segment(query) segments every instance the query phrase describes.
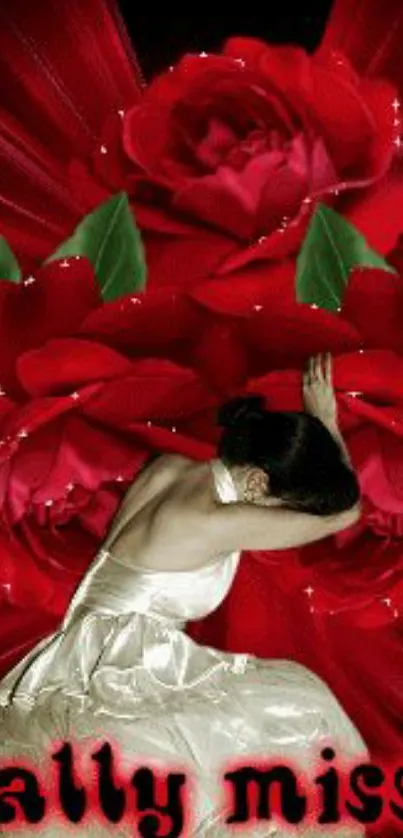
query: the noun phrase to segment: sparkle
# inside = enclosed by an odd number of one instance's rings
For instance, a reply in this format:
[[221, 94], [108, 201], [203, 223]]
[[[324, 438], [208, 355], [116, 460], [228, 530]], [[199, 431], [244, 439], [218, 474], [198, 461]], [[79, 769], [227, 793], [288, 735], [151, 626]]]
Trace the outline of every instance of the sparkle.
[[381, 601], [388, 607], [392, 606], [391, 605], [391, 599], [389, 598], [385, 598]]
[[398, 148], [400, 148], [402, 144], [402, 140], [400, 136], [397, 136], [394, 141], [395, 146]]
[[131, 297], [130, 300], [131, 303], [135, 305], [141, 304], [142, 300], [140, 298], [136, 297]]
[[359, 354], [364, 354], [364, 349], [359, 349]]
[[253, 309], [258, 312], [262, 310], [264, 306], [257, 304], [253, 306]]
[[352, 397], [356, 397], [364, 395], [362, 391], [349, 391], [345, 394]]
[[394, 610], [393, 613], [394, 618], [398, 618], [399, 614], [398, 610]]
[[208, 56], [208, 54], [206, 52], [202, 51], [199, 55], [200, 58], [207, 58]]
[[397, 118], [395, 118], [393, 122], [394, 127], [398, 127], [401, 123], [401, 120]]
[[315, 309], [315, 310], [319, 308], [320, 307], [316, 304], [311, 304], [310, 307], [311, 309]]
[[54, 501], [51, 499], [48, 500], [44, 502], [46, 503], [44, 504], [46, 507], [50, 507], [53, 506]]
[[314, 589], [310, 586], [309, 586], [303, 591], [310, 597], [312, 597], [313, 593], [314, 593]]
[[147, 425], [148, 427], [152, 427], [153, 425], [152, 421], [150, 419], [148, 422], [147, 420]]
[[23, 282], [24, 286], [28, 286], [34, 283], [35, 283], [36, 279], [34, 276], [30, 276]]
[[116, 482], [120, 482], [118, 483], [124, 482], [124, 477], [122, 475], [118, 475], [116, 478]]
[[235, 61], [238, 64], [242, 67], [246, 67], [245, 66], [246, 63], [244, 59], [240, 58], [236, 58]]
[[258, 244], [262, 244], [267, 240], [267, 236], [261, 235], [258, 240]]
[[119, 109], [118, 111], [118, 115], [121, 117], [123, 117], [125, 112], [123, 109]]
[[74, 258], [76, 259], [74, 260], [80, 260], [81, 257], [78, 255], [77, 254]]
[[338, 307], [337, 308], [337, 312], [341, 312], [341, 306], [340, 306]]
[[26, 429], [22, 429], [18, 434], [18, 438], [20, 439], [24, 439], [28, 437], [28, 432]]
[[396, 113], [399, 110], [400, 106], [400, 102], [396, 97], [392, 103], [392, 107]]
[[171, 429], [172, 432], [175, 433], [177, 432], [177, 428], [174, 426], [172, 426]]
[[60, 265], [62, 268], [66, 268], [70, 267], [70, 261], [68, 259], [64, 259], [60, 264]]
[[74, 487], [74, 483], [71, 482], [67, 484], [66, 487], [67, 492], [69, 492], [73, 491]]
[[79, 400], [80, 396], [78, 392], [77, 391], [73, 391], [75, 392], [71, 393], [70, 398], [71, 398], [75, 401]]
[[107, 154], [107, 150], [108, 151], [106, 146], [104, 145], [103, 144], [100, 148], [101, 155], [102, 154]]
[[2, 396], [6, 396], [6, 392], [0, 384], [0, 397]]
[[304, 204], [308, 205], [312, 203], [312, 198], [308, 196], [304, 198], [303, 203]]
[[337, 196], [339, 195], [340, 190], [338, 189], [334, 189], [333, 192], [334, 195]]

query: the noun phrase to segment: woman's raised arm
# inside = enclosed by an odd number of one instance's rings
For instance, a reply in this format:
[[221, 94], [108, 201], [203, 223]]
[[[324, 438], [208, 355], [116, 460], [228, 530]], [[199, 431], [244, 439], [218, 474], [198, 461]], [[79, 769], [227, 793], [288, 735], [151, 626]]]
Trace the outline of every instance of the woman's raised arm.
[[321, 540], [347, 528], [356, 522], [360, 516], [360, 508], [359, 504], [344, 512], [329, 516], [322, 516], [290, 510], [283, 507], [261, 507], [240, 503], [233, 503], [217, 507], [211, 514], [211, 536], [218, 551], [247, 550], [282, 550], [300, 546]]

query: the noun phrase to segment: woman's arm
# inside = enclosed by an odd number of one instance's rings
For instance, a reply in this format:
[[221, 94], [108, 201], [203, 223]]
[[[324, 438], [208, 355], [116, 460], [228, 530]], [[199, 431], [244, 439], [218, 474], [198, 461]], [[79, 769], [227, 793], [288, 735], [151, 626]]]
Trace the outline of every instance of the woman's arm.
[[278, 507], [255, 507], [250, 504], [234, 503], [220, 506], [211, 514], [211, 534], [218, 551], [247, 550], [282, 550], [305, 545], [325, 538], [345, 529], [355, 523], [360, 518], [360, 503], [346, 511], [330, 516], [319, 516]]

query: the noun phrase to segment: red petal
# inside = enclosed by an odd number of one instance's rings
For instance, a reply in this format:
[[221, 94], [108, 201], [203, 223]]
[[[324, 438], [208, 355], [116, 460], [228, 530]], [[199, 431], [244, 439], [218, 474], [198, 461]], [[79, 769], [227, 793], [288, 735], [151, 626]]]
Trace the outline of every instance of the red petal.
[[121, 350], [138, 353], [147, 352], [154, 354], [163, 350], [168, 351], [170, 345], [179, 341], [185, 341], [199, 333], [205, 321], [205, 316], [179, 288], [160, 288], [156, 286], [143, 293], [130, 296], [112, 303], [105, 304], [92, 312], [84, 322], [80, 330], [82, 334], [96, 340], [105, 341]]
[[[362, 392], [362, 398], [350, 399], [351, 409], [355, 408], [354, 402], [360, 403], [369, 398], [380, 402], [399, 403], [403, 397], [403, 359], [394, 352], [387, 350], [366, 350], [362, 352], [351, 354], [346, 354], [334, 360], [334, 380], [337, 391], [341, 393]], [[386, 413], [386, 409], [382, 408]]]
[[122, 428], [127, 428], [140, 420], [161, 422], [180, 422], [203, 407], [207, 407], [216, 404], [216, 398], [194, 371], [177, 365], [165, 360], [139, 360], [131, 366], [130, 371], [122, 380], [106, 383], [98, 395], [85, 404], [84, 413], [100, 422]]
[[[164, 153], [169, 146], [170, 138], [170, 119], [169, 102], [162, 104], [157, 104], [150, 89], [146, 101], [128, 111], [124, 117], [122, 131], [122, 138], [124, 150], [131, 165], [136, 167], [139, 171], [147, 174], [153, 182], [165, 187], [173, 186], [163, 171]], [[169, 88], [171, 80], [168, 73], [159, 79], [159, 85], [164, 84], [165, 89]]]
[[88, 313], [99, 305], [100, 299], [92, 268], [86, 259], [72, 259], [50, 263], [39, 270], [34, 278], [29, 278], [26, 285], [17, 285], [3, 281], [0, 286], [0, 317], [2, 341], [2, 351], [0, 355], [0, 381], [5, 389], [14, 387], [15, 363], [20, 354], [41, 345], [50, 338], [68, 335], [77, 330]]
[[108, 117], [103, 127], [99, 143], [93, 153], [93, 166], [95, 175], [102, 183], [106, 185], [111, 192], [117, 192], [126, 188], [127, 180], [127, 170], [130, 165], [125, 154], [124, 155], [122, 136], [123, 130], [123, 119], [116, 112]]
[[252, 314], [256, 307], [262, 307], [267, 304], [275, 307], [294, 302], [293, 280], [295, 267], [292, 262], [285, 262], [271, 266], [265, 264], [240, 271], [218, 279], [209, 279], [194, 285], [190, 292], [193, 299], [211, 311], [233, 317], [246, 317]]
[[343, 212], [350, 222], [356, 226], [367, 240], [370, 246], [378, 252], [386, 255], [395, 245], [399, 235], [403, 230], [403, 168], [396, 164], [390, 172], [376, 186], [358, 192], [354, 200], [349, 201]]
[[113, 481], [118, 476], [129, 479], [133, 476], [134, 466], [138, 460], [138, 452], [135, 446], [118, 434], [113, 434], [86, 421], [85, 417], [78, 415], [71, 415], [64, 424], [55, 456], [51, 468], [46, 476], [46, 479], [36, 491], [34, 497], [35, 503], [44, 503], [49, 498], [54, 499], [66, 497], [66, 488], [70, 484], [78, 485], [92, 491], [98, 490], [100, 486]]
[[3, 531], [0, 538], [0, 553], [1, 557], [0, 568], [0, 598], [3, 617], [5, 602], [21, 607], [46, 606], [54, 593], [54, 582], [37, 566], [32, 557], [15, 539], [7, 536]]
[[383, 82], [376, 81], [352, 84], [351, 80], [347, 80], [344, 71], [338, 74], [328, 66], [315, 62], [312, 77], [309, 104], [317, 132], [324, 140], [326, 147], [335, 166], [340, 175], [344, 173], [347, 180], [349, 175], [356, 180], [378, 177], [385, 172], [391, 160], [394, 149], [393, 141], [395, 134], [393, 123], [394, 117], [392, 103], [395, 96], [395, 89]]
[[204, 379], [213, 390], [227, 397], [245, 381], [247, 372], [247, 356], [240, 332], [236, 324], [223, 320], [207, 327], [204, 332], [202, 339], [196, 345], [192, 353], [192, 363], [199, 371]]
[[128, 190], [130, 195], [135, 219], [138, 225], [143, 232], [148, 231], [172, 236], [179, 235], [194, 235], [196, 231], [194, 222], [176, 213], [170, 205], [171, 196], [155, 190], [155, 195], [151, 190], [148, 204], [143, 196], [141, 199], [136, 193], [135, 185], [132, 185], [129, 178], [128, 185]]
[[403, 315], [403, 281], [401, 277], [386, 271], [371, 269], [356, 269], [350, 275], [348, 287], [344, 297], [342, 313], [343, 318], [356, 328], [368, 348], [391, 349], [403, 355], [403, 335], [402, 331]]
[[185, 433], [174, 432], [168, 428], [160, 427], [156, 425], [149, 427], [139, 424], [133, 424], [130, 429], [136, 440], [147, 446], [157, 452], [174, 453], [200, 461], [205, 461], [211, 459], [214, 455], [216, 451], [216, 447], [210, 443], [200, 441], [196, 438], [192, 438]]
[[[119, 37], [115, 10], [110, 3], [88, 0], [84, 7], [76, 0], [63, 7], [55, 0], [48, 0], [45, 13], [37, 14], [29, 0], [17, 0], [13, 5], [2, 11], [0, 33], [0, 52], [2, 64], [2, 74], [5, 84], [4, 95], [25, 124], [37, 124], [36, 133], [60, 155], [59, 159], [68, 159], [76, 149], [81, 151], [90, 148], [93, 137], [99, 133], [106, 115], [136, 101], [140, 94], [140, 86], [135, 66], [123, 39]], [[53, 37], [55, 32], [63, 33], [63, 39]], [[66, 59], [67, 55], [74, 55], [73, 62]]]
[[191, 288], [194, 283], [199, 280], [215, 274], [223, 259], [233, 252], [236, 246], [231, 238], [214, 232], [200, 230], [193, 236], [171, 237], [150, 233], [145, 236], [145, 240], [148, 272], [148, 288], [157, 288], [163, 286], [178, 286]]
[[130, 368], [130, 363], [115, 351], [97, 343], [76, 338], [62, 340], [49, 341], [43, 348], [27, 353], [20, 358], [18, 364], [18, 375], [24, 387], [31, 395], [38, 396], [47, 394], [64, 392], [69, 389], [73, 390], [91, 382], [98, 382], [126, 374]]
[[360, 72], [373, 76], [385, 76], [401, 87], [403, 82], [401, 54], [401, 45], [403, 33], [403, 10], [400, 0], [390, 0], [386, 3], [381, 3], [377, 0], [362, 0], [358, 3], [353, 0], [335, 0], [327, 25], [322, 45], [323, 50], [337, 50], [345, 54]]
[[87, 164], [78, 158], [71, 161], [68, 170], [69, 178], [71, 186], [71, 191], [81, 209], [82, 215], [90, 212], [110, 197], [110, 191], [101, 184], [91, 173]]

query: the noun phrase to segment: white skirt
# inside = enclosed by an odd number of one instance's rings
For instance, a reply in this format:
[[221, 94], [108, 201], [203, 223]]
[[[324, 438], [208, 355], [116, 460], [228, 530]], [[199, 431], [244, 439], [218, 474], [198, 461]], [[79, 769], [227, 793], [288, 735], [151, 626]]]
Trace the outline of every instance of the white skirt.
[[[0, 689], [0, 753], [2, 766], [19, 760], [39, 773], [45, 797], [50, 775], [56, 764], [51, 757], [64, 741], [71, 744], [79, 762], [78, 773], [85, 787], [95, 766], [90, 756], [106, 742], [110, 742], [118, 775], [128, 780], [141, 765], [163, 773], [180, 772], [186, 773], [184, 835], [222, 838], [232, 834], [226, 821], [224, 773], [236, 764], [266, 766], [272, 761], [292, 765], [312, 779], [330, 766], [317, 757], [330, 740], [338, 755], [357, 761], [367, 758], [364, 743], [330, 690], [319, 678], [295, 663], [283, 661], [262, 661], [249, 656], [227, 654], [195, 644], [173, 621], [144, 614], [114, 615], [82, 611], [57, 634], [40, 644], [3, 682]], [[133, 808], [127, 808], [127, 822], [111, 823], [103, 815], [91, 813], [79, 823], [68, 825], [55, 804], [55, 810], [34, 827], [3, 827], [5, 836], [75, 836], [123, 838], [135, 834]], [[304, 821], [297, 829], [272, 818], [236, 828], [241, 835], [283, 837], [297, 834], [312, 838], [333, 834], [325, 827]], [[362, 827], [343, 825], [334, 834], [348, 838], [364, 834]], [[163, 827], [156, 835], [167, 834]]]

